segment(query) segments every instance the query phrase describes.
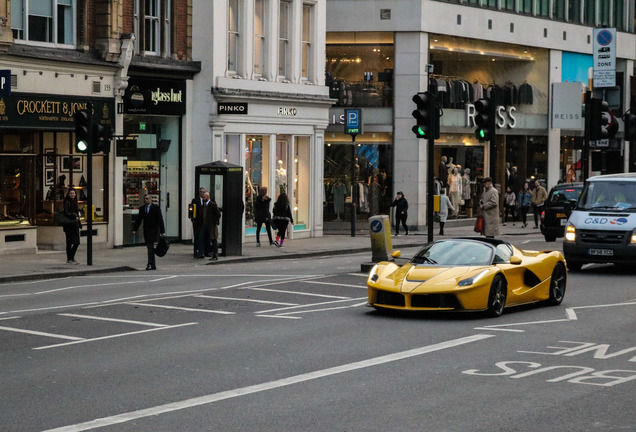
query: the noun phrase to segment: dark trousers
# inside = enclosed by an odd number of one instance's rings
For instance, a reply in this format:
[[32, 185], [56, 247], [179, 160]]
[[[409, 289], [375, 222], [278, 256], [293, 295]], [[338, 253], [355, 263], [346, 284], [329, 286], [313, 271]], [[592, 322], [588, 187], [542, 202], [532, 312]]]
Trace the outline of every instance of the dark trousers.
[[210, 255], [210, 251], [209, 232], [204, 226], [200, 225], [193, 225], [195, 233], [195, 256], [196, 258]]
[[538, 226], [539, 224], [539, 218], [542, 211], [543, 211], [544, 205], [538, 205], [532, 204], [533, 209], [533, 213], [535, 226]]
[[265, 226], [269, 241], [270, 244], [273, 243], [272, 237], [271, 228], [269, 220], [264, 220], [266, 221], [258, 221], [257, 223], [256, 236], [257, 243], [260, 243], [260, 233], [262, 225], [264, 224]]
[[74, 257], [79, 246], [79, 244], [73, 243], [68, 243], [67, 241], [66, 247], [67, 261], [68, 261], [74, 260]]
[[211, 250], [213, 258], [218, 256], [218, 248], [219, 248], [217, 239], [212, 239], [211, 242]]
[[509, 213], [511, 217], [513, 222], [516, 222], [517, 218], [515, 205], [505, 205], [504, 221], [502, 222], [506, 223], [508, 218]]
[[153, 267], [156, 267], [155, 257], [154, 250], [154, 245], [151, 241], [150, 243], [146, 243], [148, 260], [147, 264]]
[[522, 206], [521, 208], [520, 206], [522, 222], [525, 224], [527, 223], [527, 214], [529, 210], [529, 206]]
[[407, 217], [407, 213], [406, 212], [403, 214], [396, 214], [395, 231], [397, 236], [398, 233], [399, 235], [399, 227], [400, 223], [401, 223], [406, 233], [408, 234], [409, 230], [406, 224]]
[[280, 245], [284, 242], [287, 229], [289, 222], [285, 220], [276, 220], [276, 223], [278, 230], [277, 236], [280, 237]]

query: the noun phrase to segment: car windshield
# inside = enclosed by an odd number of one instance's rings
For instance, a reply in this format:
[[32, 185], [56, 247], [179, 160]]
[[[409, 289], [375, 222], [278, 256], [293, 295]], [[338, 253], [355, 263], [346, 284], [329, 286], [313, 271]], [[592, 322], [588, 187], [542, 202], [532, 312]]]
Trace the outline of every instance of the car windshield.
[[579, 209], [596, 210], [601, 210], [606, 209], [636, 212], [636, 182], [620, 181], [592, 181], [586, 185], [580, 199], [579, 204]]
[[433, 264], [445, 266], [448, 265], [476, 265], [474, 266], [489, 265], [492, 263], [493, 249], [490, 245], [476, 241], [456, 240], [445, 240], [428, 244], [417, 253], [411, 262], [414, 264]]
[[553, 205], [555, 206], [562, 205], [567, 202], [573, 201], [577, 201], [581, 192], [582, 187], [569, 187], [565, 189], [556, 189], [552, 190], [549, 199], [549, 205]]

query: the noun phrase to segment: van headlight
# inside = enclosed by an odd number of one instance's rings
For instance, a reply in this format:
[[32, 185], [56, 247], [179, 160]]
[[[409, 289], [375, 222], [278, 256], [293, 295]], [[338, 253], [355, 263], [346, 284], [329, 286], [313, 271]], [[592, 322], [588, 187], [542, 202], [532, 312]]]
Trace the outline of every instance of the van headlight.
[[479, 273], [473, 276], [466, 279], [464, 279], [458, 282], [458, 286], [462, 287], [472, 285], [478, 281], [484, 276], [488, 273], [488, 270], [484, 270]]
[[633, 244], [636, 244], [636, 230], [632, 231], [631, 238], [631, 242], [629, 243]]
[[[574, 225], [570, 222], [568, 222], [565, 229], [565, 240], [568, 241], [575, 241], [576, 239], [576, 229]], [[632, 235], [632, 241], [634, 241], [634, 235]]]

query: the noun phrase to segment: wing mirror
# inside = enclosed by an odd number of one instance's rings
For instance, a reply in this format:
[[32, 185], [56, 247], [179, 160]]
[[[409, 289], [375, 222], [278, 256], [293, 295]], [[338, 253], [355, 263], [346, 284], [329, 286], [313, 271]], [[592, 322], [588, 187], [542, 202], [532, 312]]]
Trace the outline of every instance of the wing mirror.
[[401, 256], [401, 251], [397, 250], [396, 250], [392, 252], [391, 255], [394, 258], [400, 258]]
[[510, 264], [516, 265], [520, 265], [522, 263], [522, 259], [516, 256], [511, 256], [510, 259]]

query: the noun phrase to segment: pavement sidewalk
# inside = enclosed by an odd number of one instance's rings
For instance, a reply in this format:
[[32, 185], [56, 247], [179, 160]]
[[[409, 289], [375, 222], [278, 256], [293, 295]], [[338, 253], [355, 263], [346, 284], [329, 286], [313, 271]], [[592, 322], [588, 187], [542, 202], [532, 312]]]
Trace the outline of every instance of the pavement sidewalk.
[[[215, 266], [231, 263], [278, 259], [288, 259], [313, 256], [337, 255], [368, 252], [368, 260], [371, 261], [370, 238], [366, 224], [363, 229], [358, 229], [354, 238], [349, 230], [330, 230], [323, 237], [286, 240], [284, 249], [265, 244], [257, 248], [255, 242], [243, 243], [242, 256], [225, 257], [220, 255], [218, 262], [193, 258], [193, 246], [189, 243], [172, 243], [168, 254], [162, 258], [157, 257], [157, 272], [188, 267], [197, 268], [201, 271], [213, 271]], [[136, 246], [120, 248], [93, 248], [92, 265], [86, 265], [87, 257], [85, 240], [80, 246], [76, 256], [79, 265], [66, 264], [66, 256], [64, 251], [41, 251], [36, 254], [18, 254], [2, 256], [0, 260], [0, 283], [17, 281], [51, 279], [71, 276], [122, 271], [145, 271], [146, 259], [146, 249], [142, 246]], [[445, 237], [470, 236], [476, 235], [473, 230], [474, 219], [448, 220], [445, 229]], [[427, 230], [410, 232], [409, 236], [392, 237], [393, 249], [422, 246], [427, 240]], [[530, 223], [525, 229], [518, 222], [515, 227], [510, 224], [501, 227], [501, 236], [540, 234], [540, 230], [534, 229]], [[434, 239], [441, 238], [437, 234], [439, 230], [437, 223], [434, 230]]]

